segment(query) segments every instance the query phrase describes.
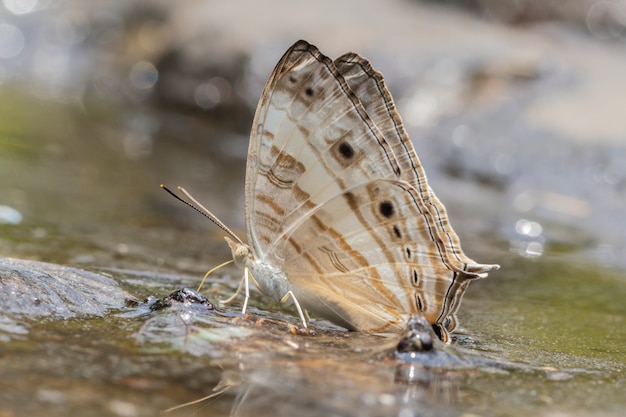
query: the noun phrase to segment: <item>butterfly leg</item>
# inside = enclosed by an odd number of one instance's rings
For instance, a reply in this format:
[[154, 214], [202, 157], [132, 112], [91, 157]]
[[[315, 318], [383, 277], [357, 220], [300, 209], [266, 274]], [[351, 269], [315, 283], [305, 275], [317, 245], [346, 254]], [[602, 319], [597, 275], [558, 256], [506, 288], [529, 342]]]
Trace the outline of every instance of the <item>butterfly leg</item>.
[[219, 304], [221, 305], [225, 305], [229, 304], [240, 294], [244, 284], [244, 278], [242, 278], [236, 291], [233, 295], [224, 300], [219, 300]]
[[245, 266], [244, 272], [244, 276], [243, 281], [245, 289], [245, 297], [243, 306], [242, 310], [242, 314], [245, 315], [247, 308], [248, 302], [250, 297], [249, 292], [249, 277], [250, 277], [249, 273], [249, 269]]
[[302, 309], [297, 299], [292, 291], [290, 289], [280, 301], [281, 303], [285, 303], [290, 298], [292, 299], [296, 307], [303, 324], [304, 328], [307, 329], [308, 327], [308, 323], [307, 325], [309, 318], [308, 313], [304, 310]]
[[254, 279], [249, 272], [249, 269], [246, 267], [244, 270], [244, 275], [240, 282], [238, 287], [235, 293], [231, 296], [225, 300], [221, 300], [218, 302], [222, 305], [226, 305], [232, 302], [241, 292], [245, 287], [245, 293], [244, 304], [242, 310], [242, 314], [246, 313], [248, 302], [250, 297], [249, 292], [249, 282], [252, 277], [254, 283]]

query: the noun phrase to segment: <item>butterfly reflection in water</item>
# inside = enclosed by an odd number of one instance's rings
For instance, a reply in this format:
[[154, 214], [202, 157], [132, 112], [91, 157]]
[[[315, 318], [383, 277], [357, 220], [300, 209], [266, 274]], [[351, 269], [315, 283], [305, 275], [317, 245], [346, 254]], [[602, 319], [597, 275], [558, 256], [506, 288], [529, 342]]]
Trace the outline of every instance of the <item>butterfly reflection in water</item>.
[[244, 270], [242, 285], [246, 290], [243, 312], [247, 306], [249, 281], [253, 282], [262, 293], [278, 302], [293, 301], [305, 326], [307, 311], [349, 329], [374, 333], [398, 333], [404, 331], [410, 317], [418, 313], [425, 317], [444, 341], [456, 324], [454, 314], [470, 281], [484, 276], [499, 265], [479, 264], [467, 257], [461, 249], [458, 237], [450, 225], [444, 207], [428, 185], [425, 174], [381, 74], [372, 68], [369, 61], [354, 53], [348, 53], [333, 61], [308, 42], [298, 41], [283, 55], [266, 84], [254, 118], [247, 161], [245, 195], [248, 244], [244, 243], [224, 226], [235, 263]]

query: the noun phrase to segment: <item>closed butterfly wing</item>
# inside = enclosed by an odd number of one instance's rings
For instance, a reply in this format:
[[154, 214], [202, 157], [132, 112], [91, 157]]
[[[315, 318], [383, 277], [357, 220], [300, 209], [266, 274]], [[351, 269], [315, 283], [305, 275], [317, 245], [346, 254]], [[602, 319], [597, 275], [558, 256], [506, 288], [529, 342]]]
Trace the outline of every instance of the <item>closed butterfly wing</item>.
[[246, 186], [246, 216], [249, 240], [255, 261], [251, 268], [253, 275], [270, 276], [264, 270], [284, 271], [291, 288], [304, 307], [349, 328], [374, 332], [399, 331], [409, 315], [418, 312], [426, 315], [431, 323], [453, 325], [453, 315], [469, 279], [480, 276], [496, 266], [477, 264], [463, 254], [456, 235], [449, 225], [443, 206], [428, 187], [423, 171], [380, 75], [363, 59], [354, 54], [346, 54], [334, 63], [313, 46], [301, 40], [290, 48], [278, 64], [266, 86], [256, 115], [250, 144]]

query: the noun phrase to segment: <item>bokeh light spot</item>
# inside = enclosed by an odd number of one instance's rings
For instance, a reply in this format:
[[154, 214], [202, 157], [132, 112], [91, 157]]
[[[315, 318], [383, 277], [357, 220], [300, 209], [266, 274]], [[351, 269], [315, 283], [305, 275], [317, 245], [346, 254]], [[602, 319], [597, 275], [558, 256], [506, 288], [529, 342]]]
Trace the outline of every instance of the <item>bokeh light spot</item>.
[[15, 26], [7, 24], [0, 24], [0, 59], [14, 58], [20, 54], [24, 48], [25, 40], [21, 30]]

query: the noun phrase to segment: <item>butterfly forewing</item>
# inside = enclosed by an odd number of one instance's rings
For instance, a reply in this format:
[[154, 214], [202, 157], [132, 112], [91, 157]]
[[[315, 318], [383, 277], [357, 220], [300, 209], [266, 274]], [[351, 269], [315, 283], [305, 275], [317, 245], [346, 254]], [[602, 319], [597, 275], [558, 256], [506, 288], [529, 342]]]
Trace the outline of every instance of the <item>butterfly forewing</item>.
[[263, 94], [255, 119], [250, 147], [246, 180], [247, 224], [251, 247], [260, 258], [281, 263], [280, 237], [308, 216], [310, 212], [347, 189], [377, 179], [396, 177], [397, 166], [391, 151], [380, 133], [330, 60], [313, 47], [303, 42], [293, 46], [278, 64]]

